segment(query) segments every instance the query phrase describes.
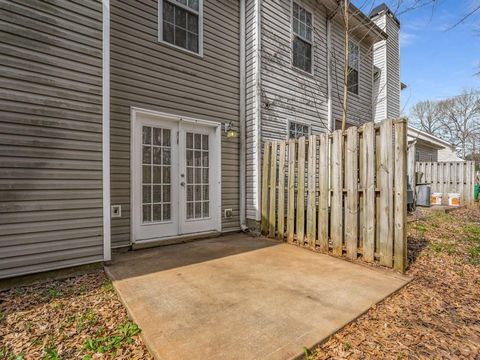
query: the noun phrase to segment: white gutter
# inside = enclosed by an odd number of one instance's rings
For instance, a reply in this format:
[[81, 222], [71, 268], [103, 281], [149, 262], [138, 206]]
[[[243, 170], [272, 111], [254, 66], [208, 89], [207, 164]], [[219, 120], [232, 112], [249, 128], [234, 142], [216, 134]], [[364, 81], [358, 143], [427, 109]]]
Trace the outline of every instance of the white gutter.
[[246, 125], [246, 119], [245, 115], [246, 111], [245, 92], [245, 69], [246, 65], [245, 50], [246, 41], [245, 36], [246, 31], [245, 30], [246, 23], [245, 12], [245, 0], [240, 0], [240, 79], [240, 108], [239, 112], [240, 130], [240, 209], [240, 225], [242, 230], [246, 230], [246, 153], [246, 137], [245, 139], [246, 131], [245, 132]]
[[326, 35], [327, 57], [327, 117], [328, 129], [331, 133], [333, 131], [332, 108], [332, 89], [331, 91], [332, 86], [331, 65], [331, 17], [327, 15], [326, 24]]
[[261, 139], [261, 0], [256, 1], [257, 6], [256, 11], [256, 36], [257, 40], [256, 59], [257, 66], [256, 71], [256, 87], [255, 91], [256, 101], [256, 116], [257, 128], [256, 135], [257, 139], [256, 160], [256, 173], [257, 177], [256, 181], [257, 185], [256, 194], [257, 199], [256, 208], [256, 220], [259, 221], [261, 220], [261, 155], [262, 148]]
[[102, 121], [102, 179], [103, 199], [103, 261], [111, 261], [111, 226], [110, 203], [110, 0], [102, 0], [103, 16], [103, 27], [102, 31], [103, 35], [102, 44]]

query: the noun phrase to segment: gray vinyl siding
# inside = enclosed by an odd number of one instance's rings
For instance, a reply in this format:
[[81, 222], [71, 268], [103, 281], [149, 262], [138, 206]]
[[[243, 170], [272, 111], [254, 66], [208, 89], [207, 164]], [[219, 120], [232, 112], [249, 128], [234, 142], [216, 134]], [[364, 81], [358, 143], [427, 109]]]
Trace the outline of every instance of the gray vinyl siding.
[[[247, 219], [258, 219], [255, 211], [260, 206], [258, 186], [258, 157], [261, 152], [262, 142], [268, 140], [282, 140], [288, 138], [288, 123], [294, 121], [309, 125], [313, 134], [328, 130], [326, 16], [326, 10], [320, 1], [300, 0], [296, 2], [313, 14], [313, 73], [307, 73], [292, 66], [292, 48], [291, 0], [247, 0], [247, 80], [246, 84], [247, 106], [247, 151]], [[372, 121], [372, 83], [373, 59], [372, 44], [362, 41], [360, 46], [359, 95], [349, 94], [347, 121], [352, 125]], [[339, 20], [333, 20], [332, 25], [332, 116], [334, 121], [342, 118], [343, 70], [343, 47], [344, 31]], [[257, 30], [255, 8], [261, 4], [261, 34]], [[260, 126], [260, 141], [256, 141], [258, 128]], [[256, 56], [259, 52], [261, 61], [258, 67]]]
[[68, 2], [51, 1], [0, 1], [0, 241], [0, 278], [13, 276], [95, 262], [103, 260], [102, 196], [102, 1], [74, 1]]
[[[150, 0], [135, 1], [119, 0], [111, 0], [111, 203], [122, 205], [122, 218], [112, 218], [112, 248], [130, 245], [130, 108], [136, 107], [225, 123], [231, 121], [235, 130], [239, 128], [239, 2], [224, 0], [205, 0], [203, 6], [204, 22], [203, 58], [169, 46], [158, 41], [158, 2]], [[221, 170], [222, 174], [222, 231], [239, 230], [239, 139], [227, 139], [222, 130]], [[233, 216], [227, 219], [223, 217], [223, 209], [233, 208]]]
[[418, 152], [419, 157], [417, 161], [424, 162], [431, 162], [429, 161], [437, 162], [438, 160], [438, 150], [430, 147], [423, 144], [418, 144], [418, 142], [415, 146], [415, 151]]
[[313, 13], [313, 22], [315, 29], [313, 33], [313, 66], [314, 70], [313, 75], [293, 67], [292, 62], [291, 27], [291, 0], [280, 1], [262, 0], [262, 50], [261, 83], [262, 87], [261, 96], [261, 128], [262, 140], [285, 140], [289, 134], [287, 129], [289, 121], [301, 122], [310, 125], [313, 133], [317, 133], [326, 130], [327, 122], [327, 85], [326, 46], [325, 42], [326, 26], [325, 14], [323, 8], [313, 2], [298, 2]]
[[246, 19], [246, 37], [245, 41], [246, 73], [245, 89], [246, 93], [246, 158], [246, 217], [249, 219], [256, 219], [257, 215], [256, 208], [258, 201], [258, 186], [259, 182], [258, 175], [258, 147], [260, 146], [258, 137], [259, 99], [259, 83], [260, 79], [259, 74], [259, 37], [257, 24], [259, 12], [258, 10], [259, 2], [256, 0], [246, 0], [246, 9], [245, 13]]
[[[360, 58], [359, 69], [359, 86], [358, 94], [348, 92], [347, 121], [350, 125], [359, 125], [373, 120], [372, 105], [373, 65], [373, 46], [370, 42], [363, 41], [353, 33], [349, 35], [350, 39], [359, 45], [359, 54]], [[332, 115], [334, 122], [342, 119], [344, 71], [344, 41], [345, 33], [343, 25], [338, 20], [332, 23], [332, 86]]]

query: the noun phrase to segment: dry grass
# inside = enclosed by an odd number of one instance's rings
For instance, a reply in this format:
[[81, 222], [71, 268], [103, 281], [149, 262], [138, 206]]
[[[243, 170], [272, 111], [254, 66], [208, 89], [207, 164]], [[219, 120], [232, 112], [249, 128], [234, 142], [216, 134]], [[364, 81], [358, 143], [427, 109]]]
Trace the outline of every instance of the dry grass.
[[102, 270], [59, 281], [51, 281], [36, 285], [15, 288], [7, 291], [0, 292], [0, 359], [99, 359], [103, 358], [132, 359], [152, 359], [139, 336], [140, 329], [128, 319], [125, 309], [118, 299], [110, 281], [105, 276]]
[[[446, 359], [457, 358], [480, 359], [480, 210], [460, 210], [449, 214], [417, 214], [409, 224], [409, 256], [410, 266], [407, 273], [415, 279], [411, 283], [396, 294], [369, 311], [355, 322], [343, 329], [307, 357], [313, 359], [362, 359], [369, 358], [382, 359], [425, 358]], [[152, 359], [139, 336], [140, 329], [128, 320], [126, 312], [116, 295], [110, 282], [101, 270], [90, 274], [0, 292], [0, 359], [96, 359], [103, 358]]]
[[384, 359], [448, 359], [456, 358], [480, 359], [480, 211], [476, 209], [464, 209], [445, 214], [427, 212], [409, 224], [409, 258], [410, 264], [407, 274], [414, 278], [412, 282], [396, 294], [370, 310], [355, 322], [340, 331], [308, 357], [314, 359], [363, 359], [367, 358]]

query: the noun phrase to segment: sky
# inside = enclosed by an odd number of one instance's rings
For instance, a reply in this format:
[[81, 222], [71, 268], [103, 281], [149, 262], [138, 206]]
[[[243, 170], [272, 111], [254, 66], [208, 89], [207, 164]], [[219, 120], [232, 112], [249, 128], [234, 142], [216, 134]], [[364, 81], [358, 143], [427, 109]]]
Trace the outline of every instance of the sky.
[[[401, 23], [401, 81], [408, 86], [402, 93], [402, 110], [404, 114], [408, 115], [410, 107], [420, 100], [438, 100], [459, 94], [463, 89], [480, 89], [480, 77], [474, 74], [480, 71], [480, 9], [476, 14], [452, 29], [448, 30], [466, 14], [480, 5], [480, 0], [437, 0], [437, 4], [433, 9], [431, 5], [402, 13], [399, 9], [398, 17]], [[366, 13], [372, 5], [372, 1], [359, 0], [352, 1]], [[387, 0], [386, 3], [392, 8], [399, 0]], [[383, 2], [376, 0], [375, 6]]]

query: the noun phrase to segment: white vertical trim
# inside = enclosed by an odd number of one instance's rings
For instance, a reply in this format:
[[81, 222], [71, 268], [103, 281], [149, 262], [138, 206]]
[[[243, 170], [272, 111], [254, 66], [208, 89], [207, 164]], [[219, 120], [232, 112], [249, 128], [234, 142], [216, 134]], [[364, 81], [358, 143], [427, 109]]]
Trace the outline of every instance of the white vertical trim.
[[102, 178], [103, 200], [103, 255], [104, 261], [111, 261], [111, 225], [110, 202], [110, 0], [102, 0], [103, 25], [102, 54], [102, 143]]
[[261, 46], [261, 0], [256, 0], [256, 46], [256, 52], [257, 54], [256, 59], [257, 65], [256, 69], [257, 73], [256, 86], [256, 114], [255, 114], [257, 125], [257, 131], [256, 135], [257, 139], [256, 160], [256, 201], [255, 207], [256, 213], [256, 220], [261, 221], [261, 211], [260, 207], [261, 199], [261, 156], [262, 142], [261, 119], [261, 71], [262, 67]]
[[240, 224], [242, 228], [246, 225], [246, 156], [245, 151], [246, 139], [245, 137], [246, 133], [245, 129], [246, 125], [246, 101], [245, 86], [246, 78], [245, 80], [246, 53], [245, 49], [246, 43], [246, 37], [245, 27], [246, 17], [245, 12], [246, 0], [240, 0], [240, 79], [240, 108], [239, 112], [240, 130], [240, 170], [239, 168], [240, 176]]
[[326, 39], [327, 55], [327, 121], [328, 131], [331, 132], [334, 130], [333, 127], [332, 103], [332, 84], [331, 63], [332, 59], [331, 56], [331, 17], [326, 9], [326, 35], [327, 41]]

